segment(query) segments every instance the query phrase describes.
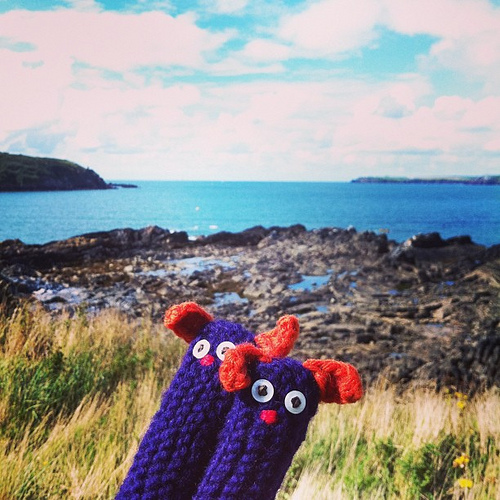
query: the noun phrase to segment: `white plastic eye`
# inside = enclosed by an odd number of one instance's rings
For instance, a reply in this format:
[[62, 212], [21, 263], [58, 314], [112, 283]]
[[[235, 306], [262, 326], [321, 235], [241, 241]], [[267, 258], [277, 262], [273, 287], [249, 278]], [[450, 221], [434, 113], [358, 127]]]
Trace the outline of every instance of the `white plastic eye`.
[[217, 357], [221, 360], [225, 360], [225, 354], [228, 349], [233, 349], [236, 347], [235, 346], [232, 342], [228, 341], [222, 341], [218, 346], [216, 350]]
[[285, 406], [288, 411], [293, 414], [299, 414], [305, 410], [306, 404], [306, 399], [303, 393], [297, 390], [293, 390], [288, 393], [285, 398]]
[[198, 359], [202, 359], [209, 352], [210, 348], [210, 344], [208, 340], [204, 339], [198, 341], [195, 345], [193, 349], [193, 356]]
[[252, 386], [251, 392], [253, 397], [257, 402], [264, 403], [270, 401], [274, 394], [274, 388], [272, 384], [268, 380], [264, 379], [260, 379], [255, 382]]

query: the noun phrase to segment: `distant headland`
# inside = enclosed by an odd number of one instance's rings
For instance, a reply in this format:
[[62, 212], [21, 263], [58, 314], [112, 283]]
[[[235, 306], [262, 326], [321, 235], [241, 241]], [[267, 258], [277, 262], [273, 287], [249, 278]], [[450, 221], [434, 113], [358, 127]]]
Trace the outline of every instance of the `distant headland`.
[[353, 183], [385, 183], [408, 184], [456, 184], [479, 185], [500, 185], [500, 175], [493, 176], [488, 175], [486, 176], [456, 176], [441, 178], [418, 178], [396, 177], [360, 177], [350, 181]]
[[4, 153], [0, 153], [0, 191], [6, 192], [23, 191], [48, 191], [71, 190], [93, 190], [114, 189], [120, 187], [138, 187], [134, 185], [107, 183], [94, 171], [69, 161], [50, 158], [42, 158]]

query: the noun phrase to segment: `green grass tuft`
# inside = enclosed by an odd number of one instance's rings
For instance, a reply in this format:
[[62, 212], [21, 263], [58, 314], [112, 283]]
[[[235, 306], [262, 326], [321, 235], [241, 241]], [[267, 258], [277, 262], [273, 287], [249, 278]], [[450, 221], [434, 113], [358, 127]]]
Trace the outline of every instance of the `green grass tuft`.
[[[112, 310], [90, 318], [82, 314], [53, 316], [40, 309], [26, 308], [0, 312], [0, 492], [0, 499], [76, 498], [109, 499], [114, 497], [131, 463], [139, 442], [159, 404], [162, 392], [168, 385], [187, 346], [161, 326], [150, 321], [134, 322]], [[401, 397], [395, 391], [370, 388], [359, 403], [345, 406], [323, 405], [310, 426], [307, 438], [297, 453], [278, 495], [279, 499], [451, 499], [494, 499], [499, 488], [500, 464], [500, 393], [493, 390], [470, 400], [463, 394], [437, 394], [419, 390]]]

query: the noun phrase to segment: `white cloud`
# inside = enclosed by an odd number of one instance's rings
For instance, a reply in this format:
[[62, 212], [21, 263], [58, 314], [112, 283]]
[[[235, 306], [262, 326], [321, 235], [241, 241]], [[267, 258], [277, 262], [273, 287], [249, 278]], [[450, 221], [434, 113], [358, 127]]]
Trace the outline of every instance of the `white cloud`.
[[213, 0], [207, 3], [214, 11], [223, 14], [229, 14], [234, 13], [240, 11], [246, 7], [250, 0]]
[[338, 57], [371, 44], [377, 37], [375, 27], [380, 15], [381, 9], [380, 3], [373, 0], [325, 0], [318, 3], [311, 4], [307, 9], [299, 13], [284, 17], [278, 30], [278, 36], [294, 45], [297, 55], [315, 58], [319, 56]]
[[[98, 116], [105, 102], [100, 100], [101, 87], [112, 89], [107, 98], [113, 103], [116, 92], [131, 85], [137, 87], [144, 85], [143, 78], [133, 70], [147, 66], [179, 66], [195, 68], [205, 66], [204, 53], [217, 48], [226, 39], [226, 35], [211, 33], [196, 26], [194, 15], [185, 15], [174, 18], [160, 12], [137, 14], [122, 14], [111, 12], [83, 12], [64, 9], [43, 12], [13, 11], [0, 15], [0, 32], [6, 48], [0, 48], [0, 64], [2, 68], [2, 77], [0, 81], [0, 115], [8, 118], [0, 122], [0, 138], [8, 136], [17, 130], [28, 129], [64, 119], [67, 114], [66, 106], [75, 86], [82, 86], [92, 90], [97, 107], [89, 107], [89, 111]], [[105, 72], [115, 71], [116, 81], [109, 81]], [[146, 87], [142, 93], [147, 94], [151, 91]]]
[[[470, 173], [470, 167], [477, 168], [477, 165], [471, 165], [471, 158], [480, 159], [485, 173], [494, 173], [498, 170], [493, 159], [487, 157], [483, 151], [495, 151], [497, 146], [496, 139], [500, 134], [500, 97], [492, 97], [477, 101], [456, 96], [437, 98], [431, 106], [414, 107], [414, 112], [395, 118], [374, 112], [374, 100], [384, 101], [384, 92], [361, 101], [356, 107], [353, 115], [336, 130], [332, 152], [336, 161], [351, 163], [356, 162], [365, 163], [367, 157], [375, 165], [379, 167], [385, 162], [393, 165], [412, 158], [420, 172], [441, 165], [443, 171], [438, 173]], [[397, 161], [397, 154], [403, 156]], [[410, 168], [411, 160], [405, 166]]]
[[500, 85], [500, 10], [485, 0], [324, 0], [310, 3], [300, 12], [283, 16], [275, 33], [277, 39], [288, 43], [289, 57], [326, 58], [345, 58], [354, 54], [362, 48], [375, 46], [383, 28], [408, 36], [423, 34], [435, 37], [436, 41], [429, 54], [421, 58], [421, 70], [430, 73], [436, 70], [446, 69], [458, 72], [465, 77], [484, 82], [486, 92], [494, 92]]
[[284, 68], [282, 64], [271, 59], [266, 59], [261, 61], [247, 57], [243, 57], [238, 53], [217, 62], [211, 63], [209, 69], [210, 75], [217, 76], [233, 77], [255, 75], [263, 75], [268, 74], [276, 76], [284, 72]]
[[412, 35], [425, 33], [436, 37], [456, 39], [475, 35], [496, 29], [499, 15], [498, 9], [494, 8], [491, 3], [484, 0], [383, 0], [386, 10], [385, 24], [390, 28], [402, 33]]
[[102, 10], [102, 5], [94, 0], [64, 0], [68, 7], [76, 11], [89, 12], [98, 12]]
[[384, 21], [387, 27], [400, 33], [409, 35], [424, 34], [436, 37], [436, 41], [427, 57], [423, 59], [424, 63], [423, 68], [429, 70], [444, 68], [459, 72], [467, 78], [474, 77], [484, 82], [486, 92], [496, 92], [500, 83], [500, 10], [484, 0], [384, 0], [386, 8]]
[[255, 62], [285, 61], [290, 55], [290, 48], [286, 45], [269, 40], [263, 39], [255, 39], [246, 44], [243, 50], [236, 55], [246, 60], [249, 60]]
[[[273, 82], [230, 84], [220, 87], [209, 85], [198, 86], [188, 85], [165, 88], [158, 86], [130, 89], [104, 87], [90, 91], [75, 89], [67, 91], [62, 102], [58, 121], [43, 127], [45, 141], [55, 145], [54, 155], [94, 166], [106, 178], [169, 177], [177, 178], [260, 179], [299, 178], [305, 175], [309, 178], [328, 178], [328, 172], [314, 170], [328, 168], [333, 130], [340, 123], [339, 117], [346, 113], [345, 105], [363, 92], [355, 81], [346, 89], [343, 81], [329, 83], [281, 83]], [[35, 133], [40, 131], [27, 130], [11, 140], [29, 149]], [[50, 141], [50, 137], [57, 137], [58, 141]], [[119, 154], [119, 161], [112, 159]]]
[[19, 55], [29, 61], [34, 58], [50, 62], [63, 61], [70, 65], [75, 61], [98, 67], [118, 71], [127, 71], [144, 66], [154, 66], [177, 65], [191, 67], [200, 67], [204, 62], [203, 54], [218, 49], [227, 39], [227, 35], [219, 33], [215, 34], [197, 27], [195, 16], [189, 14], [173, 17], [161, 12], [146, 12], [138, 14], [123, 14], [115, 12], [85, 12], [66, 9], [62, 10], [41, 12], [13, 11], [0, 16], [0, 32], [6, 37], [18, 42], [28, 43], [37, 48], [33, 51]]
[[[274, 179], [343, 180], [365, 174], [384, 174], [401, 168], [406, 175], [449, 169], [449, 173], [470, 173], [471, 164], [488, 174], [499, 171], [495, 161], [500, 150], [500, 75], [500, 43], [497, 11], [481, 0], [357, 0], [324, 0], [308, 4], [302, 11], [276, 18], [274, 31], [267, 25], [252, 32], [214, 31], [199, 27], [193, 12], [173, 17], [162, 12], [124, 13], [101, 11], [93, 0], [73, 0], [74, 8], [40, 12], [13, 11], [0, 15], [0, 65], [0, 116], [8, 117], [0, 121], [0, 149], [68, 158], [96, 169], [106, 178]], [[418, 74], [392, 75], [392, 81], [336, 72], [306, 75], [294, 73], [286, 62], [297, 57], [332, 60], [348, 57], [362, 48], [374, 45], [384, 25], [406, 35], [425, 33], [437, 37]], [[444, 68], [456, 72], [458, 82], [465, 74], [485, 83], [479, 96], [438, 95], [431, 85], [433, 72]], [[218, 13], [240, 12], [248, 6], [246, 1], [211, 3]], [[238, 39], [237, 48], [222, 59], [218, 50], [230, 39]]]
[[316, 180], [347, 179], [360, 175], [394, 171], [400, 165], [408, 176], [412, 172], [432, 175], [439, 165], [450, 173], [469, 173], [471, 158], [480, 159], [484, 173], [494, 173], [496, 166], [486, 155], [498, 152], [500, 131], [500, 98], [489, 98], [478, 101], [456, 97], [439, 97], [429, 106], [421, 104], [431, 89], [425, 79], [414, 74], [393, 83], [370, 83], [353, 80], [337, 79], [322, 83], [267, 82], [190, 85], [175, 85], [165, 88], [158, 84], [137, 88], [123, 87], [119, 81], [114, 88], [108, 85], [91, 91], [75, 88], [65, 91], [57, 120], [37, 130], [30, 129], [12, 139], [28, 148], [37, 140], [53, 144], [55, 156], [72, 159], [95, 168], [106, 178], [249, 179], [253, 180], [300, 179]]

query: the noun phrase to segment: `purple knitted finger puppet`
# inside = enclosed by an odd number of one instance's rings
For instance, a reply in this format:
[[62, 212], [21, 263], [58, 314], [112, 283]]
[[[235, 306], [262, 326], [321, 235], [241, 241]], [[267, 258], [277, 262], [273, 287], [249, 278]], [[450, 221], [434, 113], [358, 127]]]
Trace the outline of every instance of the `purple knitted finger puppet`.
[[[118, 500], [166, 499], [171, 500], [191, 499], [215, 449], [218, 434], [233, 403], [234, 395], [223, 390], [219, 379], [218, 370], [227, 350], [243, 343], [276, 349], [285, 357], [298, 335], [298, 324], [295, 318], [286, 316], [279, 320], [275, 329], [255, 336], [238, 324], [215, 319], [195, 303], [188, 302], [170, 308], [165, 315], [164, 325], [190, 344], [178, 371], [164, 395], [161, 404], [140, 444], [132, 465], [117, 495]], [[285, 349], [280, 345], [286, 338]]]
[[249, 344], [242, 344], [229, 352], [220, 368], [220, 378], [225, 389], [236, 394], [235, 400], [219, 439], [216, 452], [213, 456], [194, 497], [197, 500], [234, 500], [243, 498], [263, 500], [274, 499], [296, 451], [305, 438], [309, 422], [316, 412], [320, 401], [342, 404], [356, 402], [362, 395], [363, 391], [358, 373], [352, 365], [332, 360], [309, 360], [303, 363], [290, 358], [281, 359], [273, 358], [270, 353]]

